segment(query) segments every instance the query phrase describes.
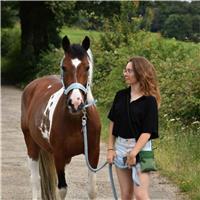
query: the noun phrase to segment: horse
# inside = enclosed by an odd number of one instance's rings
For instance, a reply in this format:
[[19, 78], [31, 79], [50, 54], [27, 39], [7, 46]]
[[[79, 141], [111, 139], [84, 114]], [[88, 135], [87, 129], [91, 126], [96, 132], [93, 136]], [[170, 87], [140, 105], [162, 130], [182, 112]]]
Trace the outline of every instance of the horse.
[[[36, 200], [39, 196], [40, 187], [41, 185], [41, 196], [43, 200], [65, 199], [67, 192], [67, 185], [65, 177], [65, 166], [70, 163], [72, 157], [80, 154], [84, 154], [84, 147], [81, 120], [83, 113], [83, 109], [86, 104], [92, 104], [85, 109], [87, 116], [88, 148], [88, 156], [90, 164], [93, 168], [97, 167], [99, 159], [101, 126], [100, 119], [96, 106], [92, 103], [94, 100], [91, 89], [93, 69], [93, 57], [90, 48], [90, 39], [86, 36], [81, 44], [70, 44], [70, 41], [66, 35], [62, 40], [62, 47], [64, 51], [64, 55], [60, 63], [61, 71], [61, 76], [51, 75], [36, 79], [27, 85], [23, 91], [21, 103], [21, 127], [24, 137], [27, 149], [29, 168], [30, 166], [32, 189], [32, 199]], [[89, 170], [88, 175], [88, 184], [89, 182], [88, 193], [89, 199], [95, 199], [97, 195], [96, 186], [96, 174]]]

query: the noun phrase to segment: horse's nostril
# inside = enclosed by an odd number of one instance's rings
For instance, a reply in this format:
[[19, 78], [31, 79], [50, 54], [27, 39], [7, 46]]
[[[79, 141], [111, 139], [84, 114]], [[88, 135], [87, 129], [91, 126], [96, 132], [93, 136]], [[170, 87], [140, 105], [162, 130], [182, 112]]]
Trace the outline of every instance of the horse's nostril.
[[68, 99], [67, 104], [68, 106], [72, 106], [72, 99]]
[[78, 106], [78, 110], [82, 110], [84, 106], [84, 104], [82, 103]]

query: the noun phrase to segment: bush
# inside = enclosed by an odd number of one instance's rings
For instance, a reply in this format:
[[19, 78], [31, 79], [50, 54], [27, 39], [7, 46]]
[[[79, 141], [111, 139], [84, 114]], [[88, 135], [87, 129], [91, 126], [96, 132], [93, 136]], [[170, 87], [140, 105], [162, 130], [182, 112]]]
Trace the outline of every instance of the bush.
[[[198, 75], [200, 72], [200, 64], [199, 46], [192, 43], [179, 42], [174, 39], [168, 40], [164, 39], [158, 34], [154, 34], [142, 31], [133, 34], [129, 34], [128, 40], [128, 44], [121, 42], [117, 47], [111, 38], [112, 34], [115, 42], [117, 38], [124, 38], [120, 34], [120, 31], [116, 30], [114, 31], [119, 33], [114, 39], [114, 34], [106, 33], [101, 39], [99, 45], [95, 45], [95, 74], [94, 78], [95, 86], [95, 94], [99, 99], [101, 106], [108, 108], [114, 97], [114, 93], [125, 86], [123, 82], [122, 73], [122, 69], [124, 68], [129, 57], [136, 56], [143, 56], [150, 60], [154, 65], [156, 69], [160, 86], [162, 101], [160, 112], [161, 117], [166, 114], [173, 118], [180, 118], [183, 123], [192, 123], [193, 121], [200, 120], [200, 80]], [[106, 50], [109, 44], [111, 48]]]
[[23, 66], [23, 62], [20, 58], [20, 31], [18, 25], [13, 28], [5, 29], [3, 28], [1, 31], [1, 49], [2, 61], [1, 65], [2, 77], [2, 82], [9, 83], [7, 82], [15, 83], [20, 80], [21, 80], [22, 76]]
[[39, 62], [36, 67], [37, 70], [36, 77], [39, 77], [47, 75], [60, 74], [60, 62], [63, 56], [63, 51], [57, 49], [53, 49], [53, 50], [46, 51], [41, 53], [40, 56]]

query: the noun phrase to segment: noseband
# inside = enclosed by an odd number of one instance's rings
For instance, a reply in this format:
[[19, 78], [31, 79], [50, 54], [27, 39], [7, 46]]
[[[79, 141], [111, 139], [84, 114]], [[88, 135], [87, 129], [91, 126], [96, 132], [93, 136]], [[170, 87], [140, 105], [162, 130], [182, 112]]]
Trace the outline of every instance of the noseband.
[[79, 89], [83, 91], [85, 95], [86, 94], [87, 94], [88, 89], [83, 86], [82, 84], [78, 83], [74, 83], [70, 84], [67, 88], [64, 89], [64, 94], [67, 95], [71, 90], [75, 89]]

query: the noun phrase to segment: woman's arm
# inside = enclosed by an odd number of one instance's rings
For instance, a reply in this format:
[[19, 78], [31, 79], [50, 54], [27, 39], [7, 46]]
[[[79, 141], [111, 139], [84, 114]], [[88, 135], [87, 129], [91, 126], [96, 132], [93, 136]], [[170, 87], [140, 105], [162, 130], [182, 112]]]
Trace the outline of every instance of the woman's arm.
[[130, 154], [134, 155], [132, 156], [137, 156], [137, 155], [148, 141], [151, 135], [150, 133], [142, 133], [136, 143], [136, 144]]
[[115, 138], [116, 137], [112, 134], [113, 130], [114, 122], [110, 121], [109, 127], [109, 131], [108, 146], [108, 150], [114, 150]]
[[136, 157], [137, 155], [148, 141], [151, 135], [150, 133], [142, 133], [136, 143], [136, 144], [132, 150], [127, 157], [127, 164], [130, 168], [131, 166], [136, 164]]
[[109, 125], [109, 133], [108, 144], [107, 155], [107, 159], [108, 163], [113, 163], [114, 158], [116, 155], [115, 149], [114, 148], [115, 140], [115, 136], [112, 134], [114, 123], [111, 121]]

